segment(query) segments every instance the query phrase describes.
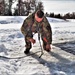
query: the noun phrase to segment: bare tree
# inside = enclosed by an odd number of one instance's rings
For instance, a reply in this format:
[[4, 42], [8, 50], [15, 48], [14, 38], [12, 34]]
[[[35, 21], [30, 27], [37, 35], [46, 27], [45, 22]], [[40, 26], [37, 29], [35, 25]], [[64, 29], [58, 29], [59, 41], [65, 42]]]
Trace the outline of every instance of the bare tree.
[[5, 4], [4, 0], [0, 0], [0, 15], [4, 15], [5, 8]]
[[11, 8], [12, 4], [12, 0], [9, 0], [9, 15], [11, 16], [12, 15]]

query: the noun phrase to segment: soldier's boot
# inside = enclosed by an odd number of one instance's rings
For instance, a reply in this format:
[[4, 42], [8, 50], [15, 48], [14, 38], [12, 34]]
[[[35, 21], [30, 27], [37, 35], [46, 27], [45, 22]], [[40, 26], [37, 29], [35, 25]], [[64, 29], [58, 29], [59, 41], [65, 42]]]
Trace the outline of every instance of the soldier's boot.
[[24, 52], [25, 54], [29, 54], [30, 50], [30, 48], [26, 48]]
[[30, 50], [32, 47], [32, 46], [30, 42], [27, 42], [25, 48], [26, 46], [26, 48], [24, 52], [25, 54], [29, 54]]

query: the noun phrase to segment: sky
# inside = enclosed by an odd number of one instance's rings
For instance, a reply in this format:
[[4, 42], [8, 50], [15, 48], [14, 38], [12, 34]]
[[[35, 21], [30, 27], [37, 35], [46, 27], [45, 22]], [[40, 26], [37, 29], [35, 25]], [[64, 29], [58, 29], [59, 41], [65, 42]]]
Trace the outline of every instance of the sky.
[[[43, 2], [44, 8], [44, 12], [49, 12], [47, 13], [54, 12], [56, 14], [61, 13], [59, 14], [64, 14], [70, 12], [70, 13], [75, 12], [75, 0], [41, 0]], [[40, 0], [39, 0], [39, 1], [40, 1]]]

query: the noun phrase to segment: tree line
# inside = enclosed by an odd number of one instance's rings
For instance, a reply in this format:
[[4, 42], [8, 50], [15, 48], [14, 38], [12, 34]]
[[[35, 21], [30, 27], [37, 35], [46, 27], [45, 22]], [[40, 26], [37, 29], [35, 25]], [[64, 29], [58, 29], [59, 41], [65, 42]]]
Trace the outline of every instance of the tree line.
[[[0, 0], [0, 15], [5, 16], [13, 16], [11, 15], [18, 16], [26, 16], [35, 11], [38, 9], [43, 9], [43, 7], [42, 2], [38, 2], [37, 0]], [[15, 6], [15, 7], [14, 8], [14, 6]]]
[[50, 17], [62, 19], [75, 19], [75, 12], [69, 13], [63, 14], [65, 15], [51, 13], [49, 14], [48, 15], [47, 11], [45, 15], [48, 17]]

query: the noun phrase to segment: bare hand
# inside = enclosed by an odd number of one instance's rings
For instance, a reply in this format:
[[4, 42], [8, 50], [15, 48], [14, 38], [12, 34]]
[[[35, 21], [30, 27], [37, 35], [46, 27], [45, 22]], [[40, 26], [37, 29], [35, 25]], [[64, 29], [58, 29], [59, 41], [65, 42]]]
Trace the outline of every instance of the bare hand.
[[32, 39], [29, 39], [30, 42], [34, 44], [35, 43], [36, 43], [35, 39], [31, 38]]
[[46, 50], [51, 50], [51, 45], [49, 44], [46, 45]]

